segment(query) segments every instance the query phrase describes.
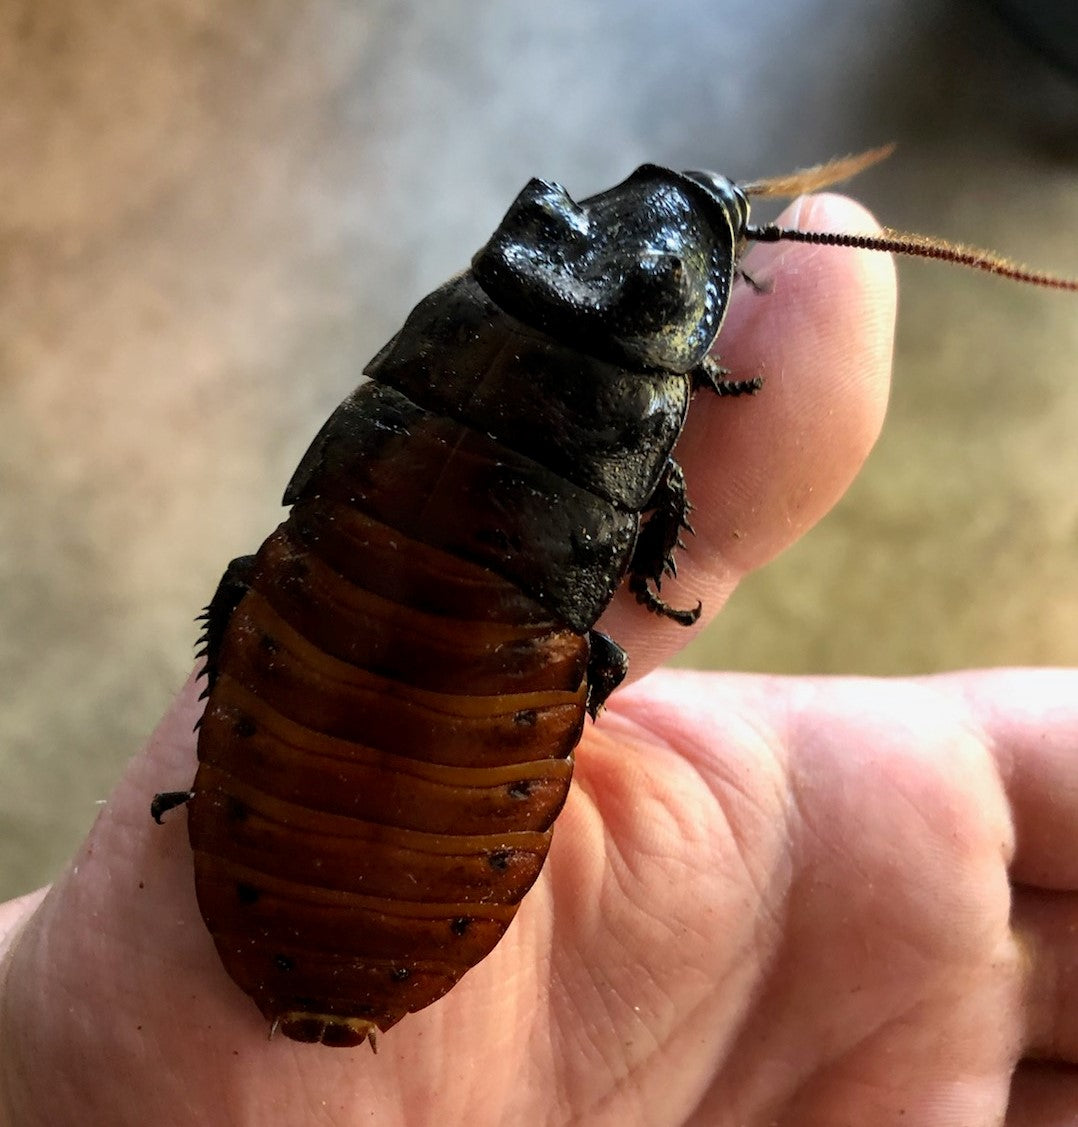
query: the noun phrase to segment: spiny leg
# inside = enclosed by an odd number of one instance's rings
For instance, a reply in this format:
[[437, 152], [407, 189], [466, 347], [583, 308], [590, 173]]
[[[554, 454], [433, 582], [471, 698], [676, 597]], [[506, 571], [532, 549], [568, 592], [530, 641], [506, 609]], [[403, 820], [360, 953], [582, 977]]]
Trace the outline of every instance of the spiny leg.
[[196, 658], [205, 657], [207, 662], [198, 675], [207, 677], [207, 686], [199, 698], [204, 699], [215, 684], [220, 653], [228, 623], [234, 610], [250, 588], [256, 558], [253, 554], [233, 559], [227, 567], [211, 600], [197, 620], [204, 622], [203, 630], [198, 640]]
[[630, 590], [641, 604], [653, 612], [669, 618], [685, 626], [694, 624], [700, 615], [701, 603], [692, 609], [676, 609], [664, 602], [659, 594], [664, 575], [676, 576], [677, 570], [674, 554], [676, 549], [686, 547], [681, 539], [681, 531], [693, 532], [687, 517], [692, 505], [688, 501], [682, 468], [671, 458], [647, 507], [648, 514], [641, 528], [628, 572]]
[[708, 356], [689, 372], [692, 382], [693, 391], [705, 389], [719, 396], [726, 397], [756, 394], [763, 385], [763, 379], [759, 376], [743, 380], [729, 379], [730, 372], [717, 363], [712, 357]]
[[[249, 589], [256, 557], [249, 555], [231, 560], [210, 602], [198, 619], [205, 623], [197, 644], [199, 648], [195, 657], [206, 657], [206, 664], [198, 675], [207, 677], [207, 686], [198, 699], [207, 698], [216, 678], [218, 661], [228, 622], [234, 610]], [[156, 823], [162, 824], [162, 816], [169, 811], [188, 802], [195, 795], [192, 790], [163, 792], [156, 794], [151, 803], [150, 813]], [[196, 731], [201, 723], [201, 717], [195, 724]]]

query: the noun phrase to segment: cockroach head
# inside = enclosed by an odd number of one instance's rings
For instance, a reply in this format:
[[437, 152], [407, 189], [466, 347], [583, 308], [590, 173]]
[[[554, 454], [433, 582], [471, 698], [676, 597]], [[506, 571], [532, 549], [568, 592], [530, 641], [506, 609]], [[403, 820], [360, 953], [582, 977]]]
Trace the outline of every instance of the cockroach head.
[[722, 325], [748, 208], [744, 194], [731, 182], [707, 173], [680, 173], [646, 164], [615, 188], [576, 203], [560, 185], [533, 179], [518, 196], [490, 240], [473, 259], [472, 270], [479, 284], [504, 310], [528, 324], [592, 354], [637, 367], [685, 372], [702, 360]]

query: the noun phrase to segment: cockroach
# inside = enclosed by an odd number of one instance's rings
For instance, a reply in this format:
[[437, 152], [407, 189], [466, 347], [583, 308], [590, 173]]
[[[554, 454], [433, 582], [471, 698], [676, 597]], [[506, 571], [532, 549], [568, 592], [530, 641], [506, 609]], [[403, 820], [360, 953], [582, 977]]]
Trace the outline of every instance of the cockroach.
[[622, 582], [647, 609], [687, 627], [701, 610], [668, 605], [660, 591], [690, 528], [686, 482], [672, 454], [695, 392], [734, 397], [758, 391], [760, 379], [735, 379], [710, 358], [748, 242], [786, 240], [934, 257], [1040, 285], [1078, 291], [1078, 282], [1031, 271], [993, 255], [918, 235], [809, 232], [749, 223], [750, 197], [790, 196], [836, 183], [884, 157], [886, 148], [742, 187], [717, 174], [644, 165], [616, 187], [577, 203], [556, 182], [529, 181], [472, 265], [419, 303], [315, 438], [284, 493], [289, 515], [256, 553], [232, 561], [204, 614], [205, 710], [198, 727], [198, 768], [192, 789], [156, 795], [153, 817], [187, 801], [199, 907], [226, 969], [275, 1029], [297, 1041], [354, 1047], [438, 999], [495, 947], [543, 866], [583, 728], [626, 674], [626, 654], [594, 625]]

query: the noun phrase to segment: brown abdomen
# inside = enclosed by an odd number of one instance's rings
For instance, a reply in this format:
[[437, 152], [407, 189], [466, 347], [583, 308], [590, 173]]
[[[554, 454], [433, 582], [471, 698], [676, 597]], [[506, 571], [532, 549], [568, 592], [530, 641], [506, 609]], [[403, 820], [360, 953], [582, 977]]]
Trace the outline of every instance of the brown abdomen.
[[555, 623], [540, 605], [485, 568], [418, 542], [336, 500], [303, 500], [259, 551], [252, 586], [231, 616], [200, 732], [190, 827], [199, 904], [227, 971], [282, 1031], [295, 1038], [350, 1046], [436, 1000], [496, 945], [544, 863], [553, 822], [566, 797], [584, 717], [588, 639]]

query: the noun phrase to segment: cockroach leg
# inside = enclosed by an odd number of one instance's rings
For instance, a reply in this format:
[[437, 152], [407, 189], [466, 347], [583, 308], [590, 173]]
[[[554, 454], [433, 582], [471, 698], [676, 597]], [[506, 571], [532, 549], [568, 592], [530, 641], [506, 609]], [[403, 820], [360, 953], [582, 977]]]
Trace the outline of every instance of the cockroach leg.
[[220, 650], [231, 615], [250, 588], [256, 557], [251, 555], [234, 558], [227, 567], [210, 602], [199, 617], [204, 623], [203, 631], [198, 641], [199, 649], [196, 656], [205, 657], [206, 663], [200, 674], [207, 677], [207, 690], [212, 689], [216, 679]]
[[730, 371], [720, 365], [711, 357], [707, 355], [690, 373], [693, 390], [705, 389], [721, 397], [734, 397], [744, 395], [754, 395], [763, 387], [763, 378], [758, 376], [748, 379], [729, 379]]
[[185, 804], [194, 797], [194, 790], [186, 790], [182, 791], [162, 792], [154, 795], [150, 809], [151, 815], [157, 824], [163, 824], [163, 815], [169, 811]]
[[771, 293], [773, 288], [773, 284], [770, 280], [762, 282], [758, 280], [742, 267], [738, 267], [736, 273], [755, 293], [763, 295]]
[[653, 612], [669, 618], [685, 626], [692, 625], [699, 617], [701, 604], [692, 609], [671, 608], [658, 594], [664, 575], [677, 576], [674, 551], [685, 546], [681, 538], [682, 531], [693, 532], [687, 516], [692, 506], [688, 500], [683, 471], [671, 457], [668, 462], [647, 508], [649, 515], [642, 525], [629, 569], [629, 588], [640, 603]]

